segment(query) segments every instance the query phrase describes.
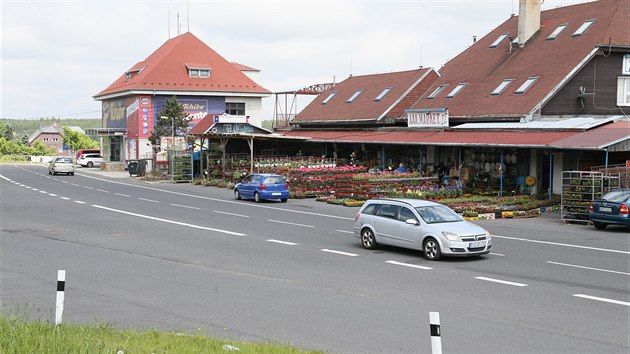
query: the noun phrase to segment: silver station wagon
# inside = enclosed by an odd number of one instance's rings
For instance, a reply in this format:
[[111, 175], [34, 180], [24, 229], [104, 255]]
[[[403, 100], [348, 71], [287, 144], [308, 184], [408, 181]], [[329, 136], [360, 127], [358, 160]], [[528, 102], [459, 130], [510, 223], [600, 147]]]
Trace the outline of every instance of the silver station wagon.
[[391, 245], [406, 248], [421, 250], [427, 259], [436, 260], [444, 256], [478, 256], [489, 253], [492, 246], [490, 234], [483, 228], [467, 221], [445, 205], [429, 201], [413, 199], [371, 199], [365, 203], [356, 215], [353, 230], [356, 237], [360, 238], [363, 247], [367, 249], [373, 249], [379, 244]]

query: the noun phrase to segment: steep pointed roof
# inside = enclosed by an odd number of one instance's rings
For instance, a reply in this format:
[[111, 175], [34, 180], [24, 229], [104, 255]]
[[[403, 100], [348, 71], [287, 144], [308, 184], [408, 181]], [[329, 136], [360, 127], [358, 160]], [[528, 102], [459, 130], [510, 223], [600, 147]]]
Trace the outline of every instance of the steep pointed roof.
[[[438, 75], [432, 68], [422, 68], [413, 70], [357, 76], [352, 76], [336, 85], [332, 88], [320, 94], [292, 120], [290, 124], [324, 124], [334, 122], [356, 123], [367, 122], [374, 123], [385, 117], [397, 118], [401, 116], [408, 107], [428, 88]], [[334, 97], [329, 98], [333, 93]]]
[[[440, 71], [441, 76], [425, 94], [413, 105], [413, 109], [428, 109], [447, 108], [451, 118], [516, 118], [531, 114], [542, 107], [563, 84], [601, 50], [611, 47], [628, 49], [630, 45], [630, 0], [602, 0], [541, 11], [541, 29], [521, 48], [511, 45], [509, 40], [518, 37], [518, 16], [513, 16], [447, 63]], [[530, 77], [538, 78], [525, 93], [514, 93]], [[512, 79], [511, 83], [499, 95], [490, 95], [506, 79]], [[591, 26], [580, 35], [572, 35], [581, 25], [590, 20], [594, 20]], [[453, 98], [445, 97], [459, 84], [465, 85]], [[563, 23], [567, 26], [553, 39], [547, 39]], [[428, 97], [441, 85], [446, 85], [442, 91], [433, 98]], [[496, 47], [491, 46], [502, 34], [507, 34]]]
[[[134, 93], [145, 93], [157, 91], [179, 92], [191, 94], [204, 94], [213, 93], [247, 95], [257, 97], [268, 95], [272, 93], [259, 85], [191, 33], [187, 32], [167, 41], [144, 60], [135, 64], [108, 87], [93, 97], [97, 100]], [[189, 76], [189, 68], [210, 69], [210, 76], [205, 78]]]

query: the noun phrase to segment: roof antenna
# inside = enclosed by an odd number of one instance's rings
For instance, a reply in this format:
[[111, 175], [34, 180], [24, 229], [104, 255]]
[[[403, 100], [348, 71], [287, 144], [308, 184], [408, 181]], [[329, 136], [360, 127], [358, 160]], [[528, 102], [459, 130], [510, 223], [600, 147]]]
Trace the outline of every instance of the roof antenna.
[[187, 1], [186, 3], [187, 7], [187, 32], [190, 32], [190, 28], [189, 13], [189, 4], [188, 0]]
[[177, 12], [177, 34], [179, 37], [181, 29], [181, 25], [180, 21], [179, 12]]
[[171, 39], [170, 32], [170, 6], [168, 6], [167, 9], [167, 19], [168, 35], [168, 39]]

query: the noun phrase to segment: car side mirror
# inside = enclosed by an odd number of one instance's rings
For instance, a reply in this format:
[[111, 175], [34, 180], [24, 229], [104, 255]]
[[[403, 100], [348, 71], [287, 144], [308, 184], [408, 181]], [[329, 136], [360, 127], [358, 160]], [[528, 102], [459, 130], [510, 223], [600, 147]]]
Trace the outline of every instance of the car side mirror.
[[418, 221], [416, 219], [411, 218], [404, 221], [408, 224], [413, 225], [418, 225]]

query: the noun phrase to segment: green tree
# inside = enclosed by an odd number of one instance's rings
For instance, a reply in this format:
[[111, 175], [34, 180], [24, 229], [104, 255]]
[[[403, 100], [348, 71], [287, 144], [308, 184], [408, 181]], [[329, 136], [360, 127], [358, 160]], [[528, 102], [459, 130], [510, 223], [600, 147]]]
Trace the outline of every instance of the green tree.
[[[183, 105], [179, 103], [176, 97], [174, 96], [166, 99], [164, 107], [161, 112], [158, 113], [155, 118], [156, 123], [153, 128], [152, 135], [147, 139], [152, 143], [154, 150], [157, 150], [160, 143], [160, 138], [162, 137], [179, 136], [186, 132], [188, 125], [188, 119], [183, 109]], [[162, 117], [168, 117], [166, 118], [160, 118]]]
[[10, 125], [0, 122], [0, 137], [4, 137], [7, 140], [13, 140], [14, 138], [14, 129]]
[[90, 138], [86, 135], [80, 132], [74, 131], [68, 128], [69, 127], [64, 127], [63, 143], [69, 147], [74, 151], [81, 149], [95, 149], [99, 148], [99, 143]]

